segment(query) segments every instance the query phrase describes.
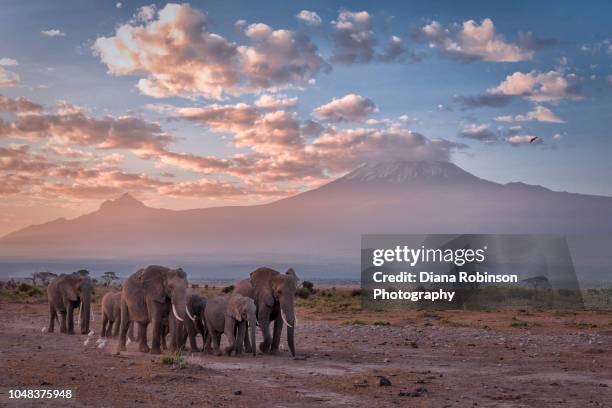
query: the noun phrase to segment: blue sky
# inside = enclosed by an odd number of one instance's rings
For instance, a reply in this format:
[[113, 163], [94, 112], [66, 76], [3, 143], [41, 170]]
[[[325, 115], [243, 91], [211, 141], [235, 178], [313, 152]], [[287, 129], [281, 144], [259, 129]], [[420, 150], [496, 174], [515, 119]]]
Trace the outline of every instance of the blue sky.
[[[157, 2], [146, 17], [135, 17], [148, 2], [93, 2], [5, 1], [0, 14], [0, 94], [11, 100], [23, 97], [43, 107], [43, 115], [55, 115], [53, 120], [69, 120], [56, 108], [58, 99], [80, 108], [81, 119], [110, 119], [99, 126], [116, 126], [121, 117], [137, 118], [136, 125], [156, 124], [173, 142], [160, 141], [159, 132], [145, 136], [157, 144], [153, 152], [123, 141], [108, 142], [59, 134], [67, 128], [45, 128], [41, 133], [10, 131], [0, 134], [0, 147], [5, 147], [5, 161], [16, 157], [15, 146], [28, 145], [27, 157], [20, 151], [19, 159], [30, 164], [43, 161], [46, 174], [22, 173], [14, 164], [0, 169], [19, 186], [5, 190], [6, 231], [27, 222], [74, 215], [123, 190], [133, 191], [150, 204], [178, 208], [262, 202], [319, 185], [372, 157], [393, 157], [398, 150], [411, 158], [415, 149], [429, 157], [445, 157], [478, 176], [500, 182], [519, 181], [572, 192], [612, 195], [610, 131], [612, 124], [612, 50], [609, 20], [612, 10], [610, 2], [401, 2], [370, 1], [248, 2], [192, 2], [182, 10], [188, 18], [204, 19], [206, 35], [222, 36], [225, 46], [249, 48], [278, 63], [277, 70], [265, 72], [274, 86], [246, 84], [263, 76], [243, 66], [250, 61], [240, 50], [239, 82], [221, 88], [234, 93], [212, 98], [207, 88], [182, 85], [179, 92], [165, 90], [162, 95], [136, 87], [140, 79], [164, 80], [169, 84], [184, 80], [183, 71], [157, 63], [122, 73], [123, 63], [114, 54], [117, 42], [102, 44], [99, 39], [117, 39], [119, 27], [153, 27], [167, 4]], [[312, 119], [325, 128], [315, 135], [281, 134], [282, 141], [265, 140], [265, 135], [247, 133], [256, 123], [229, 132], [227, 123], [215, 130], [210, 118], [191, 119], [181, 108], [207, 109], [214, 105], [254, 107], [261, 95], [296, 100], [287, 107], [258, 110], [260, 117], [282, 110], [299, 126]], [[297, 52], [311, 64], [288, 80], [280, 79], [284, 66], [293, 62], [254, 38], [257, 23], [267, 24], [269, 31], [288, 30], [289, 41], [304, 40], [317, 50]], [[366, 29], [352, 28], [349, 34], [369, 39], [352, 50], [339, 48], [342, 22], [355, 27], [362, 21]], [[467, 106], [460, 101], [479, 96], [503, 98], [502, 106]], [[384, 62], [385, 49], [393, 35], [402, 44], [399, 55]], [[341, 52], [368, 53], [373, 52], [369, 60], [342, 62]], [[29, 114], [5, 108], [0, 117], [17, 127], [18, 116]], [[205, 51], [194, 57], [180, 53], [183, 63], [208, 64]], [[85, 180], [64, 171], [66, 167], [97, 170]], [[535, 81], [532, 91], [512, 94], [516, 81]], [[366, 134], [360, 147], [353, 129], [377, 129], [382, 135]], [[150, 57], [144, 49], [154, 43], [142, 40], [137, 44], [140, 63]], [[231, 161], [193, 169], [202, 157]], [[313, 21], [295, 18], [302, 10], [317, 13]], [[234, 155], [243, 154], [254, 161], [245, 169]], [[511, 80], [513, 87], [502, 86], [507, 77], [517, 73], [527, 76]], [[346, 141], [341, 153], [330, 150], [337, 139]], [[140, 187], [130, 179], [143, 174], [148, 177]], [[449, 147], [439, 148], [432, 140], [445, 140]], [[49, 143], [65, 152], [48, 153]], [[466, 23], [477, 31], [467, 39]], [[341, 106], [326, 106], [335, 99], [345, 103]], [[483, 30], [490, 22], [488, 41]], [[113, 168], [105, 158], [114, 155]], [[528, 114], [539, 109], [547, 115]], [[273, 171], [282, 165], [292, 170]], [[66, 155], [67, 147], [78, 152]], [[39, 182], [23, 183], [28, 178]]]

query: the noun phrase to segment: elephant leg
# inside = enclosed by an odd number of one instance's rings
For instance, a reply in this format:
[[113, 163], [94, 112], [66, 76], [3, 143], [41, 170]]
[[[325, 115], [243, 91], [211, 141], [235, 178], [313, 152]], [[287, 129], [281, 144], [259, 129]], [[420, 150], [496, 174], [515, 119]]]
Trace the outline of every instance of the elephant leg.
[[236, 356], [241, 356], [243, 353], [243, 348], [244, 340], [246, 333], [247, 322], [243, 321], [238, 325], [237, 330], [236, 338], [237, 340], [235, 344], [235, 352]]
[[168, 347], [166, 338], [168, 333], [167, 332], [163, 326], [162, 325], [161, 338], [161, 349], [164, 350], [168, 350]]
[[[134, 323], [132, 322], [128, 322], [129, 326], [127, 335], [130, 340], [130, 341], [135, 342], [138, 340], [137, 336], [135, 336], [134, 331]], [[122, 319], [121, 321], [123, 321]]]
[[117, 325], [118, 327], [118, 321], [110, 321], [109, 319], [106, 335], [106, 337], [112, 337], [113, 331], [113, 330]]
[[[252, 352], [254, 346], [255, 347], [257, 346], [255, 345], [251, 345], [250, 340], [248, 334], [246, 334], [245, 333], [244, 340], [244, 348], [245, 352], [250, 353]], [[247, 328], [244, 330], [248, 333], [248, 324], [247, 322]]]
[[221, 337], [222, 333], [215, 333], [215, 344], [214, 342], [215, 353], [217, 356], [221, 356], [222, 354], [221, 349], [220, 351]]
[[67, 333], [70, 334], [74, 334], [74, 308], [71, 303], [68, 305], [67, 316], [67, 320], [68, 328]]
[[162, 321], [161, 316], [157, 315], [153, 317], [152, 326], [153, 324], [152, 337], [152, 346], [150, 350], [151, 354], [161, 354], [161, 350], [160, 345], [162, 333]]
[[272, 340], [269, 331], [269, 314], [264, 311], [260, 310], [259, 314], [258, 319], [264, 339], [259, 345], [260, 351], [263, 353], [269, 353], [270, 348]]
[[236, 340], [235, 333], [236, 323], [234, 319], [227, 316], [225, 318], [225, 323], [224, 332], [228, 340], [228, 345], [225, 349], [225, 354], [229, 356], [236, 347]]
[[49, 309], [49, 323], [47, 332], [49, 333], [53, 333], [54, 331], [54, 327], [55, 321], [57, 314], [57, 312], [55, 308], [52, 304], [50, 304]]
[[128, 311], [127, 305], [123, 302], [121, 302], [121, 316], [120, 323], [121, 321], [120, 335], [116, 352], [118, 355], [120, 351], [126, 351], [126, 338], [130, 324], [131, 324]]
[[60, 312], [60, 333], [65, 333], [67, 332], [66, 321], [67, 314], [65, 310]]
[[111, 334], [110, 329], [109, 330], [109, 337], [112, 333], [112, 338], [117, 338], [119, 333], [119, 329], [121, 325], [121, 320], [119, 316], [118, 318], [116, 318], [113, 324], [113, 330]]
[[279, 350], [279, 345], [280, 343], [283, 326], [283, 320], [278, 315], [274, 322], [273, 331], [273, 337], [271, 347], [271, 353], [273, 354], [277, 354]]
[[145, 353], [149, 353], [150, 349], [147, 344], [147, 329], [148, 323], [144, 322], [138, 322], [139, 328], [139, 351]]
[[207, 354], [211, 354], [213, 349], [215, 338], [214, 339], [215, 333], [215, 332], [210, 322], [206, 322], [207, 330], [207, 335], [205, 339], [205, 351]]
[[101, 337], [106, 337], [107, 327], [107, 326], [109, 323], [109, 321], [106, 315], [103, 312], [102, 321], [102, 326], [101, 333]]
[[195, 329], [194, 324], [188, 317], [185, 322], [185, 326], [187, 331], [187, 335], [189, 339], [191, 350], [193, 352], [197, 352], [201, 351], [198, 348], [196, 338], [196, 333]]

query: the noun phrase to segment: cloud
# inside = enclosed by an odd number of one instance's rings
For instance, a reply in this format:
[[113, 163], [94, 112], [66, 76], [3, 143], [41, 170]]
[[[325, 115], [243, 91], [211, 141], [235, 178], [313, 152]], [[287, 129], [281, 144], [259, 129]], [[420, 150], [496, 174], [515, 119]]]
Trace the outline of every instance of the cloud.
[[515, 147], [533, 144], [534, 145], [543, 144], [543, 139], [538, 137], [537, 139], [533, 140], [535, 136], [531, 135], [512, 135], [505, 139], [507, 143]]
[[493, 21], [489, 18], [485, 18], [479, 24], [473, 20], [464, 21], [457, 31], [453, 27], [447, 28], [435, 20], [421, 28], [419, 38], [428, 41], [430, 48], [439, 48], [443, 55], [461, 59], [466, 62], [478, 60], [497, 62], [514, 62], [532, 59], [534, 52], [525, 42], [517, 44], [506, 42], [503, 36], [497, 33]]
[[17, 85], [20, 81], [20, 79], [19, 75], [0, 66], [0, 87], [13, 87]]
[[178, 197], [202, 197], [216, 199], [214, 198], [256, 196], [267, 196], [274, 197], [285, 196], [297, 192], [291, 189], [281, 189], [277, 187], [268, 185], [253, 186], [245, 185], [240, 185], [233, 183], [205, 179], [201, 179], [196, 181], [186, 181], [160, 187], [158, 190], [161, 194]]
[[513, 97], [507, 95], [501, 94], [480, 94], [482, 95], [460, 96], [454, 96], [453, 101], [458, 103], [461, 105], [461, 109], [465, 110], [486, 107], [490, 107], [497, 108], [507, 106]]
[[315, 140], [306, 150], [310, 154], [318, 159], [322, 167], [332, 172], [341, 172], [350, 170], [367, 161], [380, 159], [391, 160], [398, 158], [413, 160], [436, 160], [449, 161], [450, 153], [455, 149], [461, 149], [466, 146], [441, 139], [435, 142], [416, 132], [402, 129], [391, 129], [383, 130], [358, 128], [328, 131]]
[[3, 57], [4, 58], [0, 58], [0, 66], [15, 66], [19, 65], [17, 60], [16, 59]]
[[37, 175], [47, 171], [55, 165], [45, 160], [44, 156], [39, 155], [33, 156], [30, 151], [30, 147], [26, 145], [15, 145], [17, 146], [0, 147], [0, 171], [15, 173], [22, 175]]
[[200, 97], [220, 99], [245, 93], [256, 93], [264, 89], [273, 89], [307, 84], [310, 79], [321, 71], [327, 71], [328, 67], [307, 35], [287, 30], [274, 30], [266, 24], [251, 24], [243, 31], [250, 44], [239, 45], [209, 31], [208, 16], [186, 4], [168, 4], [158, 12], [155, 7], [141, 8], [135, 19], [118, 27], [114, 36], [97, 38], [92, 48], [113, 75], [145, 75], [138, 82], [138, 89], [144, 94], [158, 98], [175, 96], [189, 98]]
[[346, 121], [364, 121], [370, 114], [379, 111], [375, 104], [371, 99], [355, 94], [349, 94], [339, 99], [334, 98], [331, 102], [320, 106], [314, 109], [314, 115], [320, 119], [339, 122]]
[[301, 10], [296, 16], [296, 18], [308, 25], [313, 26], [317, 26], [321, 25], [322, 21], [321, 17], [315, 12], [306, 10]]
[[579, 92], [579, 88], [578, 77], [574, 74], [566, 74], [555, 70], [543, 73], [532, 71], [527, 73], [517, 72], [507, 76], [498, 86], [487, 89], [488, 94], [493, 95], [520, 96], [534, 102], [552, 102], [566, 99], [577, 100], [582, 98]]
[[338, 16], [337, 20], [332, 22], [333, 28], [332, 36], [333, 42], [333, 52], [331, 58], [333, 62], [345, 64], [364, 63], [370, 62], [375, 57], [375, 47], [377, 42], [372, 27], [371, 16], [367, 11], [355, 12], [345, 11], [341, 11]]
[[406, 53], [406, 49], [400, 37], [395, 36], [391, 36], [389, 43], [385, 47], [383, 51], [379, 56], [379, 60], [383, 62], [396, 62], [402, 61], [405, 57]]
[[188, 4], [167, 4], [164, 8], [158, 11], [150, 7], [141, 8], [135, 20], [117, 27], [115, 36], [98, 38], [92, 48], [113, 75], [145, 74], [146, 78], [139, 79], [138, 89], [144, 94], [155, 97], [179, 96], [184, 97], [202, 96], [221, 100], [226, 94], [235, 95], [239, 93], [238, 87], [240, 78], [237, 46], [218, 35], [208, 32], [208, 15], [191, 8]]
[[121, 9], [123, 5], [121, 2], [117, 2], [115, 5], [115, 6], [117, 9]]
[[288, 150], [292, 150], [303, 146], [303, 140], [300, 133], [300, 123], [296, 114], [280, 110], [267, 113], [257, 121], [250, 128], [237, 132], [234, 137], [234, 144], [238, 147], [249, 147], [256, 151], [267, 155], [271, 154], [288, 153]]
[[42, 30], [41, 33], [42, 35], [52, 37], [64, 37], [66, 34], [60, 30], [58, 29], [49, 29], [47, 30]]
[[254, 103], [256, 107], [263, 109], [274, 110], [282, 108], [286, 108], [295, 107], [298, 102], [298, 97], [287, 98], [289, 97], [280, 97], [273, 95], [264, 94], [257, 99]]
[[6, 111], [12, 113], [24, 113], [39, 112], [43, 110], [43, 107], [40, 105], [31, 101], [24, 97], [20, 97], [12, 99], [4, 96], [0, 94], [0, 111]]
[[255, 122], [260, 116], [256, 109], [251, 106], [244, 103], [239, 103], [234, 105], [225, 105], [213, 104], [203, 108], [180, 108], [176, 110], [176, 115], [181, 118], [207, 125], [214, 131], [219, 132], [235, 132], [249, 128], [253, 126]]
[[245, 30], [245, 35], [251, 40], [251, 45], [238, 47], [242, 60], [242, 73], [246, 77], [247, 85], [255, 86], [255, 90], [261, 88], [265, 89], [288, 85], [302, 85], [307, 84], [309, 79], [317, 75], [319, 71], [329, 69], [328, 65], [319, 54], [316, 46], [307, 35], [287, 30], [274, 30], [265, 23], [250, 24]]
[[460, 130], [459, 135], [460, 137], [484, 142], [494, 142], [498, 140], [497, 134], [491, 130], [487, 124], [480, 124], [480, 125], [471, 123], [465, 126]]
[[55, 112], [41, 112], [41, 106], [24, 98], [10, 99], [5, 98], [0, 101], [6, 109], [10, 108], [20, 113], [15, 120], [0, 127], [0, 137], [17, 137], [37, 140], [44, 139], [53, 139], [56, 143], [72, 144], [100, 149], [127, 149], [138, 153], [142, 153], [162, 150], [174, 139], [166, 134], [159, 125], [134, 116], [127, 115], [116, 117], [108, 115], [101, 118], [96, 118], [88, 116], [81, 110], [74, 109]]
[[541, 105], [537, 105], [532, 111], [528, 112], [524, 115], [508, 116], [499, 116], [495, 118], [496, 121], [509, 122], [517, 122], [530, 121], [532, 120], [541, 122], [562, 123], [566, 122], [549, 109]]

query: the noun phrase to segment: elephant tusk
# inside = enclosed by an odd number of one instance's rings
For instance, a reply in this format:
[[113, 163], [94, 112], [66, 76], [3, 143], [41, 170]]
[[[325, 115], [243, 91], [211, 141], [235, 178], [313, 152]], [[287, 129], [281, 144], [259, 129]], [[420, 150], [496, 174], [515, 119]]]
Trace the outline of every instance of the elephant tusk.
[[189, 311], [187, 306], [185, 306], [185, 310], [187, 315], [191, 320], [195, 322], [196, 318], [191, 315]]
[[290, 327], [294, 327], [288, 323], [286, 319], [285, 315], [282, 309], [281, 310], [281, 315], [282, 319], [287, 326]]
[[296, 327], [298, 326], [298, 322], [297, 315], [295, 315], [294, 320], [294, 326]]
[[255, 323], [258, 328], [260, 325], [258, 321], [259, 320], [255, 320]]
[[172, 310], [174, 315], [177, 320], [182, 322], [185, 320], [179, 317], [175, 306], [173, 302], [172, 306]]

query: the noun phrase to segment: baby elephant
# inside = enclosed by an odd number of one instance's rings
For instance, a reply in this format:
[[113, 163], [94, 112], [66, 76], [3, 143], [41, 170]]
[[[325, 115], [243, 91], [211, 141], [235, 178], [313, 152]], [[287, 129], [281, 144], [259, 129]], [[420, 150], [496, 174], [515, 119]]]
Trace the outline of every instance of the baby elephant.
[[121, 318], [121, 292], [106, 292], [101, 301], [102, 319], [102, 324], [101, 337], [111, 337], [115, 338], [118, 337]]
[[[102, 320], [102, 324], [101, 337], [108, 337], [117, 338], [118, 336], [121, 323], [121, 312], [120, 308], [121, 304], [121, 292], [110, 291], [105, 294], [101, 300]], [[133, 329], [133, 325], [131, 322], [128, 331], [128, 338], [132, 341], [136, 341]]]
[[[224, 332], [228, 340], [228, 345], [225, 349], [225, 353], [230, 356], [233, 351], [237, 356], [243, 353], [244, 338], [248, 327], [251, 344], [255, 344], [255, 337], [257, 321], [256, 318], [256, 307], [254, 302], [251, 298], [245, 297], [239, 294], [233, 294], [229, 297], [218, 296], [208, 301], [205, 311], [205, 318], [209, 335], [206, 346], [206, 351], [211, 352], [210, 341], [213, 341], [213, 345], [216, 355], [221, 355], [220, 346], [221, 334]], [[252, 350], [253, 355], [257, 355], [254, 346]]]

